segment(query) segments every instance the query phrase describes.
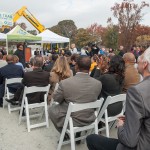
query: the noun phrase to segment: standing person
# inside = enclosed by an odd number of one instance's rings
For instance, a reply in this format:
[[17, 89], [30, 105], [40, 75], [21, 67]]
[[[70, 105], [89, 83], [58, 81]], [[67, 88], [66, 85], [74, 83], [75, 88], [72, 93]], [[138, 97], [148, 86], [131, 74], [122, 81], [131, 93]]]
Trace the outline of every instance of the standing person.
[[78, 53], [77, 50], [76, 46], [73, 42], [73, 44], [71, 44], [71, 53], [73, 54], [77, 54]]
[[36, 55], [40, 55], [40, 52], [37, 47], [35, 51], [34, 52], [35, 57]]
[[7, 55], [7, 52], [5, 48], [3, 46], [2, 49], [0, 51], [4, 57], [4, 55]]
[[123, 57], [123, 56], [125, 52], [124, 51], [124, 47], [122, 45], [119, 47], [119, 51], [118, 55], [122, 57]]
[[97, 45], [96, 44], [92, 44], [91, 49], [91, 53], [90, 51], [91, 54], [90, 55], [91, 57], [95, 55], [95, 54], [98, 55], [99, 49]]
[[[98, 81], [93, 78], [90, 77], [88, 73], [91, 65], [91, 61], [89, 57], [87, 56], [80, 56], [77, 60], [76, 64], [76, 68], [77, 72], [75, 76], [66, 79], [61, 81], [59, 84], [58, 90], [54, 93], [53, 97], [55, 101], [59, 103], [58, 105], [55, 105], [49, 108], [49, 115], [53, 123], [58, 131], [61, 132], [63, 127], [65, 118], [67, 113], [69, 102], [78, 103], [84, 103], [93, 102], [97, 100], [98, 96], [101, 91], [102, 86], [101, 82]], [[89, 109], [91, 110], [86, 110], [74, 113], [72, 117], [73, 119], [74, 126], [81, 126], [88, 125], [95, 120], [94, 110]]]
[[149, 93], [150, 85], [150, 48], [148, 48], [140, 57], [138, 60], [138, 69], [139, 73], [143, 76], [144, 80], [138, 84], [129, 88], [127, 92], [126, 103], [126, 108], [125, 117], [123, 116], [119, 117], [117, 126], [118, 128], [118, 139], [114, 139], [105, 137], [100, 135], [96, 135], [94, 134], [87, 137], [87, 145], [89, 149], [90, 150], [149, 150], [150, 146], [150, 95], [150, 91]]
[[19, 62], [23, 64], [22, 65], [24, 66], [24, 69], [26, 67], [25, 62], [25, 57], [24, 50], [22, 49], [24, 49], [22, 44], [18, 44], [17, 47], [17, 49], [14, 53], [14, 55], [17, 55], [19, 59]]

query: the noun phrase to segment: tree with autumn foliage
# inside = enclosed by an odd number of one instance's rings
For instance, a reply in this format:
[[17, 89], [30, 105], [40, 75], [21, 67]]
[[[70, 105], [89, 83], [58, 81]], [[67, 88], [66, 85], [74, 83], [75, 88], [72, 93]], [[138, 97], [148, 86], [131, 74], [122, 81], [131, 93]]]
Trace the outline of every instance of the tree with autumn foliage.
[[83, 28], [79, 28], [77, 31], [77, 32], [74, 39], [74, 44], [75, 42], [77, 46], [81, 48], [82, 47], [86, 45], [90, 42], [93, 42], [91, 37], [87, 30]]
[[134, 44], [135, 37], [134, 36], [136, 27], [138, 26], [144, 15], [142, 12], [145, 7], [149, 7], [149, 4], [144, 1], [141, 2], [141, 4], [138, 4], [134, 3], [134, 0], [123, 0], [122, 4], [116, 3], [115, 4], [111, 9], [113, 12], [114, 17], [118, 19], [119, 33], [119, 42], [118, 40], [119, 45], [123, 45], [124, 46], [126, 51], [129, 51], [131, 46]]
[[102, 39], [104, 35], [104, 33], [106, 29], [107, 28], [100, 26], [102, 25], [98, 25], [97, 23], [92, 24], [90, 27], [89, 27], [86, 29], [89, 34], [89, 35], [92, 40], [91, 42], [100, 43], [101, 44], [102, 43]]

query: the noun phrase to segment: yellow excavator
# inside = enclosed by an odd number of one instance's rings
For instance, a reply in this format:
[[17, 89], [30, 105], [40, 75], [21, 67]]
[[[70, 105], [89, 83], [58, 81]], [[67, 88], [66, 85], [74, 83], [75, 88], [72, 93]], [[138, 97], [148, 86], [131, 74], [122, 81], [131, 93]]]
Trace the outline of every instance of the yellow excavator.
[[[42, 32], [47, 29], [37, 20], [27, 8], [26, 6], [23, 6], [21, 9], [16, 12], [13, 16], [13, 19], [14, 25], [18, 19], [23, 16], [24, 17], [36, 28], [39, 32]], [[11, 28], [7, 26], [2, 26], [2, 32], [5, 32], [6, 29], [6, 32]]]

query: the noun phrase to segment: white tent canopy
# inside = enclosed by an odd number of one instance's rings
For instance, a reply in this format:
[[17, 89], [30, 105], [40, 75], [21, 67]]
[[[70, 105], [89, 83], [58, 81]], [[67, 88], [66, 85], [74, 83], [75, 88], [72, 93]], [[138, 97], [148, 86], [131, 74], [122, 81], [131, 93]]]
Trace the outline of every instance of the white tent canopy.
[[55, 33], [54, 33], [51, 31], [47, 29], [48, 30], [46, 30], [36, 36], [41, 37], [42, 37], [42, 43], [61, 43], [70, 42], [70, 39], [59, 35]]
[[0, 41], [6, 41], [7, 35], [2, 33], [0, 33]]

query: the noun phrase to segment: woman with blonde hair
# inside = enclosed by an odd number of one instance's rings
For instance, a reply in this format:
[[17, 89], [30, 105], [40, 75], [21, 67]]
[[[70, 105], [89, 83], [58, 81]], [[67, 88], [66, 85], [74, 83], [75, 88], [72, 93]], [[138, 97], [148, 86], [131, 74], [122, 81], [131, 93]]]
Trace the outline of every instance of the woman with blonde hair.
[[73, 76], [72, 70], [71, 70], [68, 62], [66, 57], [65, 56], [61, 56], [59, 57], [58, 57], [50, 73], [50, 77], [49, 80], [51, 87], [49, 92], [48, 101], [50, 101], [54, 90], [55, 88], [56, 83], [59, 83], [60, 81], [70, 77]]
[[24, 69], [23, 64], [19, 62], [19, 57], [17, 55], [13, 55], [13, 61], [15, 65], [21, 66], [24, 71]]

